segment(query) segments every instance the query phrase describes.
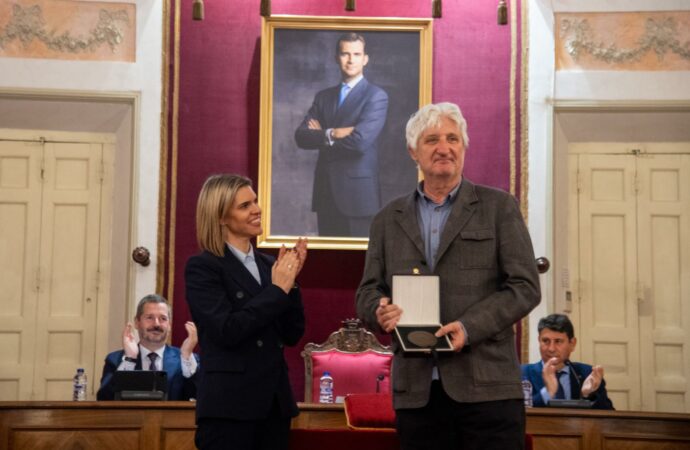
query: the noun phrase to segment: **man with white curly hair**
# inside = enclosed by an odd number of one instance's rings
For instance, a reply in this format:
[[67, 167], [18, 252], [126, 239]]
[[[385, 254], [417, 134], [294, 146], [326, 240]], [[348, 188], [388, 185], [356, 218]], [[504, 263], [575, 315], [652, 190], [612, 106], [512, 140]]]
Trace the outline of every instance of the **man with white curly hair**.
[[464, 161], [469, 142], [466, 122], [457, 104], [439, 103], [424, 106], [408, 120], [406, 131], [408, 152], [424, 175], [415, 192], [392, 201], [377, 214], [372, 223], [364, 273], [357, 294], [356, 305], [359, 317], [376, 330], [389, 333], [394, 330], [404, 311], [391, 298], [392, 275], [417, 273], [438, 276], [440, 281], [440, 317], [442, 325], [436, 332], [436, 337], [448, 336], [453, 352], [406, 353], [395, 341], [392, 381], [397, 430], [404, 450], [462, 449], [481, 450], [524, 449], [525, 416], [519, 366], [515, 346], [513, 326], [540, 302], [539, 281], [530, 237], [515, 198], [504, 191], [475, 184], [463, 176]]

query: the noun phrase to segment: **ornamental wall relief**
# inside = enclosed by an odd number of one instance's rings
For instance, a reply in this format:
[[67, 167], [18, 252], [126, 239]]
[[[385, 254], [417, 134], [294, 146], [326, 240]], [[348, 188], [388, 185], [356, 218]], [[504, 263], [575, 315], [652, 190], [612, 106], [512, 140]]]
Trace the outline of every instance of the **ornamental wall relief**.
[[592, 13], [556, 14], [555, 21], [556, 70], [571, 70], [575, 69], [594, 70], [670, 71], [683, 70], [690, 70], [690, 11], [673, 12]]
[[117, 61], [134, 62], [136, 47], [136, 5], [132, 3], [86, 2], [63, 0], [0, 0], [0, 57], [43, 58], [49, 59]]

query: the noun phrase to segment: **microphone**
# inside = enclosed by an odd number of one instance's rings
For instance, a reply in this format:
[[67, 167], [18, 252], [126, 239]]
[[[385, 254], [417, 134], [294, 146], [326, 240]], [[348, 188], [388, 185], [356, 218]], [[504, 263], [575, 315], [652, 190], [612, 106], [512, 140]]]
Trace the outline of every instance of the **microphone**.
[[382, 382], [383, 381], [385, 377], [384, 374], [379, 374], [376, 378], [376, 393], [380, 393], [380, 382]]
[[578, 399], [582, 397], [581, 393], [582, 389], [582, 381], [574, 366], [570, 361], [571, 360], [565, 360], [565, 365], [566, 365], [570, 368], [570, 372], [573, 374], [573, 378], [575, 379], [578, 389], [577, 390], [577, 397]]

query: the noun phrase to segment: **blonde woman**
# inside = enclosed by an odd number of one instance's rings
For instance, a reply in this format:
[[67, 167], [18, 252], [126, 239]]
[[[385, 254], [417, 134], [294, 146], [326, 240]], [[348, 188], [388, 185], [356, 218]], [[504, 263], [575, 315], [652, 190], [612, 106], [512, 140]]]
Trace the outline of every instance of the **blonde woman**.
[[204, 184], [198, 198], [196, 217], [197, 238], [201, 253], [190, 258], [185, 269], [186, 297], [193, 319], [197, 326], [201, 353], [196, 413], [197, 427], [195, 442], [199, 449], [256, 449], [274, 450], [287, 449], [291, 418], [299, 414], [289, 383], [287, 366], [283, 354], [283, 347], [296, 345], [304, 333], [304, 314], [300, 291], [294, 282], [307, 257], [307, 240], [299, 239], [294, 249], [281, 248], [276, 259], [256, 251], [250, 241], [262, 232], [260, 208], [250, 180], [240, 175], [222, 174], [209, 177]]

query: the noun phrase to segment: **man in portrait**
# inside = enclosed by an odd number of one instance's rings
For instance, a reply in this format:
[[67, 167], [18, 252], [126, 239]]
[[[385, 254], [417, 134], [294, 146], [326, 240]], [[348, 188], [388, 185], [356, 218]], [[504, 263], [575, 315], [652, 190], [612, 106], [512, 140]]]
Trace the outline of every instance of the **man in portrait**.
[[336, 60], [341, 70], [341, 84], [317, 92], [311, 107], [295, 133], [295, 141], [300, 148], [319, 152], [315, 169], [312, 200], [312, 210], [317, 213], [318, 232], [322, 236], [367, 237], [372, 217], [380, 210], [378, 138], [386, 122], [388, 107], [388, 95], [384, 90], [368, 81], [364, 76], [364, 68], [369, 61], [364, 37], [356, 33], [346, 33], [339, 38], [336, 47]]

